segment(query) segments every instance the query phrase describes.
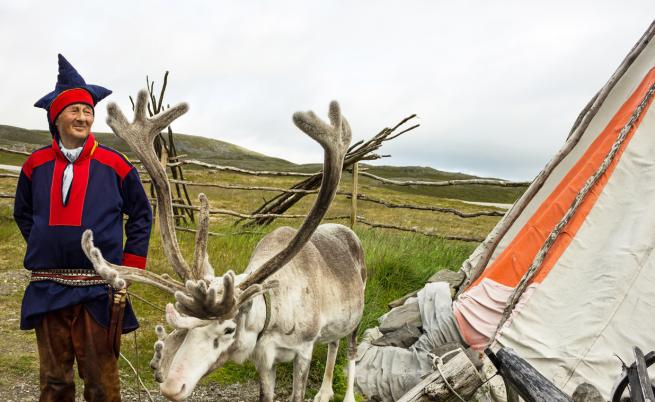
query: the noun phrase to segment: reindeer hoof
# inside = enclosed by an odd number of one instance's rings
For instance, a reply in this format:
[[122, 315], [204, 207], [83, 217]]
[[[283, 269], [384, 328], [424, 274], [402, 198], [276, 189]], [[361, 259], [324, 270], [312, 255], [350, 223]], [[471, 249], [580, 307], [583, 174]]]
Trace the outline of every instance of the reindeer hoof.
[[332, 389], [331, 388], [329, 389], [321, 388], [318, 393], [314, 396], [313, 402], [328, 402], [333, 398], [334, 394]]

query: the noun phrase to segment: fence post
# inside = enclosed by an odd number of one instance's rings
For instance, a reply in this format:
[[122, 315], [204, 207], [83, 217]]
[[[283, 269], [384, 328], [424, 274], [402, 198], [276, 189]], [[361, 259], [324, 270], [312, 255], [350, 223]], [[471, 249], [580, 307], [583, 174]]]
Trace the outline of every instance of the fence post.
[[[165, 172], [167, 168], [168, 158], [168, 153], [165, 146], [162, 146], [161, 148], [160, 163], [163, 167], [163, 168]], [[153, 226], [156, 230], [161, 229], [160, 226], [162, 224], [161, 220], [157, 220], [156, 218], [157, 214], [156, 213], [157, 204], [156, 202], [153, 208]], [[154, 182], [153, 181], [151, 185], [154, 189]], [[169, 185], [170, 187], [170, 183], [169, 181]], [[158, 196], [157, 194], [156, 197]]]
[[357, 220], [357, 209], [358, 187], [358, 181], [359, 163], [357, 162], [352, 165], [352, 181], [351, 204], [351, 213], [350, 226], [354, 229], [355, 224]]

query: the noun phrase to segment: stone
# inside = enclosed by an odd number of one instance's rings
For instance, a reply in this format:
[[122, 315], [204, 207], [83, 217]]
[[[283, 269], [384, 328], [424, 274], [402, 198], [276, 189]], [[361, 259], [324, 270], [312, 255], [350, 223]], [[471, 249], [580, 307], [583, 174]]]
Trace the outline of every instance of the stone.
[[380, 346], [392, 346], [404, 348], [408, 348], [414, 344], [422, 334], [421, 330], [419, 328], [411, 326], [405, 326], [385, 334], [380, 338], [373, 341], [371, 345]]
[[601, 395], [597, 388], [592, 385], [588, 383], [581, 383], [575, 390], [572, 396], [573, 402], [605, 402], [604, 398]]
[[464, 281], [466, 277], [465, 273], [460, 270], [455, 272], [445, 268], [443, 268], [435, 273], [428, 279], [427, 283], [440, 282], [447, 282], [451, 289], [451, 294], [455, 294]]
[[[465, 273], [461, 270], [456, 272], [442, 267], [427, 280], [428, 283], [439, 282], [447, 282], [451, 289], [451, 297], [455, 297], [454, 296], [464, 281], [466, 277]], [[389, 303], [388, 308], [392, 309], [402, 305], [410, 298], [416, 296], [419, 290], [417, 290]]]
[[418, 328], [422, 327], [422, 321], [418, 304], [417, 302], [413, 302], [395, 308], [380, 318], [379, 330], [384, 334], [397, 330], [404, 327], [413, 327]]

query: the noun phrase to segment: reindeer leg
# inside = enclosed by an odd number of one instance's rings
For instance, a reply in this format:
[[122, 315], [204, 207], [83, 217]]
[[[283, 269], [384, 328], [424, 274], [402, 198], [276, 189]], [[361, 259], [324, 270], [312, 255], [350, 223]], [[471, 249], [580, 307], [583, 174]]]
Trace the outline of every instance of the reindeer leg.
[[334, 394], [332, 386], [333, 384], [333, 375], [339, 344], [338, 340], [328, 344], [328, 351], [325, 370], [322, 383], [319, 391], [314, 398], [314, 402], [327, 402], [331, 400]]
[[293, 384], [293, 388], [290, 402], [304, 402], [304, 397], [313, 349], [314, 344], [309, 344], [309, 346], [298, 351], [294, 360]]
[[260, 390], [259, 402], [274, 402], [274, 392], [276, 377], [276, 368], [274, 364], [274, 359], [272, 355], [270, 356], [267, 355], [261, 360], [255, 362], [259, 376]]
[[348, 356], [347, 388], [344, 398], [343, 402], [355, 402], [354, 391], [355, 368], [356, 364], [355, 362], [357, 350], [357, 335], [359, 324], [353, 331], [350, 335], [348, 339], [349, 343]]

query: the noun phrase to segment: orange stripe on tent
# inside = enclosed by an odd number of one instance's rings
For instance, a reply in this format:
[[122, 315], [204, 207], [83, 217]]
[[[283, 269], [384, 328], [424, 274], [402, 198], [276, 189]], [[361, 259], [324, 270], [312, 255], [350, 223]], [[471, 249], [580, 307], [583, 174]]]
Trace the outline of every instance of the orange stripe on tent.
[[[643, 99], [649, 89], [655, 82], [655, 67], [648, 73], [634, 92], [615, 115], [601, 134], [597, 137], [577, 163], [572, 168], [519, 232], [510, 244], [469, 288], [478, 285], [482, 279], [487, 278], [507, 286], [515, 287], [532, 263], [535, 256], [552, 230], [562, 218], [589, 177], [595, 173], [608, 153], [619, 134], [620, 130], [626, 125], [634, 111]], [[645, 114], [652, 101], [652, 97], [606, 171], [589, 193], [574, 216], [562, 232], [551, 248], [533, 282], [540, 283], [566, 249], [586, 218], [598, 198]]]

